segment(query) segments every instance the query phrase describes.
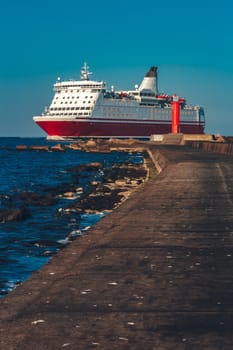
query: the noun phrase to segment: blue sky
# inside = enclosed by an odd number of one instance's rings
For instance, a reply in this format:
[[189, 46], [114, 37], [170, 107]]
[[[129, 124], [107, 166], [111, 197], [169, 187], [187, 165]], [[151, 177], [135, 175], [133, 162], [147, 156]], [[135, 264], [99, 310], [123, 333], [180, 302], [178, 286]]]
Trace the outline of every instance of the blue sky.
[[78, 78], [83, 61], [87, 61], [93, 72], [93, 79], [106, 80], [108, 87], [112, 85], [120, 89], [130, 89], [139, 83], [150, 66], [154, 65], [158, 66], [159, 80], [159, 90], [171, 94], [175, 93], [186, 98], [189, 103], [202, 105], [205, 109], [206, 119], [206, 132], [216, 134], [233, 135], [233, 32], [232, 17], [233, 5], [228, 1], [195, 0], [190, 2], [186, 0], [146, 1], [112, 1], [42, 0], [38, 1], [20, 0], [2, 0], [0, 18], [0, 42], [1, 46], [0, 63], [0, 120], [1, 124], [0, 136], [46, 136], [32, 121], [32, 116], [40, 114], [50, 102], [53, 95], [52, 86], [58, 76], [63, 79]]

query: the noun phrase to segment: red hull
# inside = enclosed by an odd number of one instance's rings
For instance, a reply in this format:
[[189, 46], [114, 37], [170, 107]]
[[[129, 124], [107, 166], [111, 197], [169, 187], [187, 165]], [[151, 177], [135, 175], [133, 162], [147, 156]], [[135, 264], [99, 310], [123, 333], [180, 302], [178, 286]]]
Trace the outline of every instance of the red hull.
[[[130, 122], [126, 123], [116, 122], [101, 122], [79, 121], [37, 121], [36, 123], [50, 136], [56, 136], [69, 138], [78, 137], [144, 137], [146, 138], [153, 134], [163, 134], [170, 133], [172, 128], [171, 123], [142, 123]], [[192, 134], [204, 134], [204, 125], [197, 124], [191, 123], [184, 123], [180, 125], [179, 132], [183, 133]]]

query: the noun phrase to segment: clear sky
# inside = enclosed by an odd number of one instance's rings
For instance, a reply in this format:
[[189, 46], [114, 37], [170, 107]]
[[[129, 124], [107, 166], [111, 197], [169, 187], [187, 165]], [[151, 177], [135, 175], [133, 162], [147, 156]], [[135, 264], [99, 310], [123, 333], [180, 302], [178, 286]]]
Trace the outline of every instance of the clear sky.
[[1, 0], [0, 18], [0, 136], [46, 136], [32, 121], [32, 116], [40, 114], [51, 101], [53, 94], [52, 86], [58, 76], [64, 79], [75, 78], [79, 79], [80, 69], [85, 60], [93, 72], [93, 79], [106, 81], [108, 87], [114, 86], [118, 89], [130, 89], [140, 82], [147, 70], [153, 65], [158, 66], [159, 82], [159, 91], [171, 94], [175, 93], [186, 98], [189, 103], [202, 105], [206, 110], [206, 133], [233, 135], [233, 27], [232, 23], [233, 3], [227, 0], [216, 1], [204, 0], [168, 0], [164, 1], [150, 0], [145, 1], [119, 0], [115, 1], [107, 0], [98, 1], [94, 0], [83, 1], [79, 0]]

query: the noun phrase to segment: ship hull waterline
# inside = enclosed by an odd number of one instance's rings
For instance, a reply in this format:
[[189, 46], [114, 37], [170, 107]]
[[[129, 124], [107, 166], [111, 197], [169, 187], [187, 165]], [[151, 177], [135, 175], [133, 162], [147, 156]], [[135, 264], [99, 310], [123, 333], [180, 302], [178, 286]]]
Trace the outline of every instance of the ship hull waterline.
[[[36, 124], [47, 133], [48, 137], [68, 138], [89, 137], [98, 137], [107, 138], [112, 137], [129, 138], [149, 138], [153, 134], [167, 134], [171, 132], [171, 123], [144, 123], [126, 122], [128, 123], [120, 122], [114, 122], [76, 121], [50, 121], [36, 120]], [[204, 126], [200, 125], [200, 123], [189, 123], [185, 122], [180, 124], [180, 128], [179, 132], [187, 134], [204, 134]]]

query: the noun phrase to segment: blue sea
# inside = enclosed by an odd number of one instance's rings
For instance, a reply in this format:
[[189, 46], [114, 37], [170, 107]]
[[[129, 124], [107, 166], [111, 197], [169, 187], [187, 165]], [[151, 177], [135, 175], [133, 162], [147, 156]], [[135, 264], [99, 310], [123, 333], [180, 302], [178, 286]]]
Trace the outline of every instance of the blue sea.
[[84, 193], [88, 191], [93, 181], [101, 181], [105, 169], [117, 163], [142, 163], [142, 156], [138, 154], [131, 154], [123, 152], [99, 153], [91, 153], [68, 149], [63, 152], [23, 151], [16, 150], [16, 145], [22, 144], [27, 145], [45, 145], [52, 146], [55, 142], [48, 141], [44, 138], [0, 138], [0, 210], [13, 209], [24, 207], [31, 214], [22, 221], [0, 222], [0, 298], [5, 295], [21, 282], [25, 280], [35, 271], [45, 264], [54, 254], [68, 243], [70, 237], [74, 238], [84, 234], [93, 225], [106, 214], [102, 213], [95, 214], [77, 213], [66, 215], [60, 214], [66, 206], [70, 203], [71, 199], [60, 198], [54, 203], [46, 205], [25, 204], [22, 200], [22, 195], [25, 191], [43, 195], [53, 192], [54, 188], [68, 188], [72, 180], [72, 172], [66, 171], [71, 167], [92, 162], [99, 162], [103, 164], [103, 170], [80, 173], [75, 185], [83, 188]]

